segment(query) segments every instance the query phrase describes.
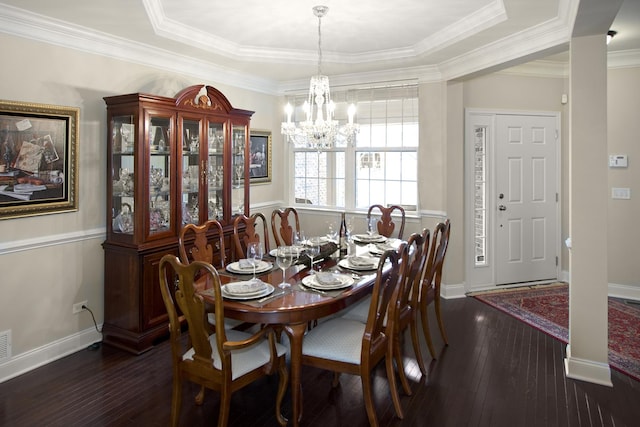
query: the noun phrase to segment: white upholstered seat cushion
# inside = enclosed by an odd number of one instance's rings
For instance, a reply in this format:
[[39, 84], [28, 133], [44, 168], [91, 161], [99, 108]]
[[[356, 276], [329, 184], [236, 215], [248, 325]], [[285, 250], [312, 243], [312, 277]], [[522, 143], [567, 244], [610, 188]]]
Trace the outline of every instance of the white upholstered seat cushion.
[[335, 317], [316, 326], [307, 333], [304, 338], [302, 352], [305, 355], [355, 364], [361, 364], [361, 353], [362, 341], [365, 329], [365, 324], [356, 320], [348, 319], [341, 317]]
[[[226, 318], [224, 320], [224, 328], [227, 330], [234, 328], [242, 324], [244, 322], [236, 319]], [[208, 321], [211, 325], [215, 325], [215, 313], [208, 313], [207, 316]]]
[[[271, 357], [268, 339], [264, 339], [249, 347], [242, 349], [232, 351], [231, 359], [232, 363], [232, 379], [236, 379], [249, 372], [269, 362]], [[213, 364], [216, 369], [221, 369], [221, 359], [217, 349], [215, 333], [208, 338], [212, 348], [212, 354]], [[228, 341], [244, 341], [252, 336], [248, 333], [231, 329], [226, 331], [226, 336]], [[276, 350], [278, 357], [286, 353], [286, 347], [276, 342]], [[192, 359], [195, 352], [191, 347], [183, 356], [183, 360], [188, 359]]]
[[339, 313], [339, 316], [343, 318], [352, 320], [356, 320], [362, 323], [366, 323], [368, 318], [369, 310], [371, 302], [371, 296], [367, 295], [366, 297]]

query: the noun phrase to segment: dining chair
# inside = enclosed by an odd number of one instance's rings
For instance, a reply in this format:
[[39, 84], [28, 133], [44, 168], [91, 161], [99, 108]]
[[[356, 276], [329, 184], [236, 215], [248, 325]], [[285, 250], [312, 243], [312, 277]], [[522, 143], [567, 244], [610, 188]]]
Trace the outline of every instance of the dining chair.
[[392, 215], [393, 211], [398, 211], [400, 214], [400, 226], [398, 232], [397, 238], [402, 240], [405, 224], [405, 211], [403, 207], [398, 205], [393, 205], [386, 207], [379, 204], [374, 204], [369, 207], [367, 214], [367, 221], [369, 221], [374, 214], [379, 211], [381, 216], [377, 223], [377, 230], [379, 234], [389, 238], [393, 235], [396, 225], [393, 220]]
[[[178, 239], [180, 260], [184, 265], [194, 261], [200, 261], [208, 263], [218, 267], [224, 268], [226, 264], [226, 254], [223, 229], [219, 221], [212, 219], [201, 225], [187, 224], [180, 230]], [[211, 288], [212, 284], [206, 282], [208, 275], [201, 278], [197, 278], [194, 284], [197, 290], [202, 290]], [[239, 327], [245, 323], [235, 319], [225, 318], [225, 328], [229, 329]], [[209, 240], [209, 236], [212, 230], [217, 231], [217, 238], [213, 247]], [[215, 315], [211, 311], [208, 315], [208, 320], [211, 325], [215, 325]]]
[[[360, 376], [368, 419], [371, 426], [378, 426], [376, 413], [372, 398], [371, 373], [379, 362], [385, 359], [387, 377], [394, 407], [398, 418], [403, 419], [403, 412], [401, 407], [393, 369], [393, 356], [389, 342], [390, 338], [383, 323], [389, 306], [395, 304], [398, 293], [397, 286], [404, 278], [404, 264], [400, 261], [407, 247], [404, 243], [396, 250], [388, 250], [381, 257], [372, 291], [371, 302], [366, 323], [341, 317], [334, 317], [318, 325], [306, 333], [302, 347], [302, 364], [308, 366], [334, 371], [334, 387], [338, 385], [339, 374], [344, 373]], [[390, 263], [389, 271], [386, 271], [385, 261]]]
[[[430, 232], [426, 227], [421, 234], [413, 233], [406, 242], [408, 250], [401, 262], [407, 265], [403, 282], [398, 286], [399, 292], [396, 306], [390, 307], [388, 316], [394, 319], [394, 323], [389, 323], [386, 318], [384, 325], [395, 329], [388, 331], [388, 336], [393, 337], [393, 343], [394, 356], [402, 386], [406, 394], [412, 394], [402, 363], [402, 339], [404, 331], [409, 327], [414, 352], [421, 372], [426, 375], [427, 371], [423, 361], [418, 334], [417, 321], [417, 313], [419, 309], [419, 297], [421, 281], [426, 267], [430, 240]], [[345, 318], [355, 320], [366, 323], [371, 298], [368, 296], [339, 315]]]
[[[188, 263], [192, 261], [203, 261], [212, 264], [217, 267], [225, 267], [226, 263], [226, 255], [223, 228], [219, 221], [214, 219], [208, 221], [201, 225], [191, 224], [187, 224], [180, 230], [178, 238], [180, 259], [184, 263]], [[217, 231], [217, 241], [212, 245], [209, 240], [209, 236], [212, 230]]]
[[428, 306], [433, 302], [440, 332], [446, 347], [448, 344], [448, 339], [445, 330], [442, 318], [440, 300], [442, 271], [444, 261], [448, 246], [451, 225], [449, 218], [443, 223], [438, 223], [435, 228], [434, 231], [424, 276], [422, 281], [419, 302], [419, 309], [423, 331], [431, 356], [436, 360], [436, 355], [433, 346], [428, 321]]
[[[223, 301], [219, 277], [215, 268], [210, 264], [200, 261], [184, 264], [174, 255], [166, 254], [159, 263], [161, 293], [169, 318], [170, 339], [173, 377], [171, 412], [171, 425], [177, 427], [179, 422], [184, 379], [202, 386], [194, 401], [199, 405], [204, 401], [204, 387], [220, 392], [220, 407], [217, 425], [223, 427], [227, 425], [232, 393], [266, 375], [271, 375], [277, 372], [279, 376], [279, 384], [276, 399], [275, 411], [278, 424], [285, 426], [287, 421], [281, 414], [281, 402], [286, 390], [288, 379], [288, 371], [286, 365], [286, 348], [276, 342], [273, 330], [268, 326], [260, 329], [254, 334], [233, 330], [226, 330], [223, 326]], [[211, 289], [215, 299], [216, 330], [214, 334], [209, 334], [205, 314], [205, 306], [202, 296], [198, 294], [193, 281], [199, 276], [206, 276], [213, 285]], [[181, 340], [181, 323], [178, 308], [186, 319], [188, 326], [189, 344], [185, 345], [185, 340]]]
[[408, 328], [410, 332], [414, 353], [422, 375], [427, 373], [422, 356], [418, 335], [417, 316], [421, 281], [426, 267], [430, 240], [430, 231], [426, 227], [421, 234], [413, 233], [406, 242], [409, 249], [405, 252], [402, 262], [407, 264], [404, 279], [399, 286], [398, 291], [399, 293], [395, 307], [390, 307], [389, 317], [394, 321], [385, 326], [393, 327], [393, 333], [389, 332], [389, 336], [393, 337], [392, 345], [398, 371], [403, 388], [408, 395], [412, 394], [403, 366], [402, 349], [402, 340], [404, 331]]
[[[288, 208], [274, 210], [271, 215], [271, 226], [276, 246], [289, 246], [293, 245], [294, 233], [300, 233], [300, 226], [298, 214], [296, 209], [292, 207], [286, 207]], [[291, 226], [289, 219], [291, 215], [294, 220], [295, 229]], [[278, 217], [279, 219], [279, 228], [278, 225]]]
[[[248, 216], [241, 214], [235, 217], [233, 224], [233, 230], [234, 252], [236, 259], [242, 259], [246, 258], [246, 250], [249, 244], [254, 242], [263, 243], [264, 255], [268, 254], [270, 249], [268, 232], [266, 219], [262, 213], [258, 212]], [[261, 238], [257, 228], [260, 222], [262, 222], [262, 230], [263, 240]], [[244, 230], [242, 227], [244, 224]]]

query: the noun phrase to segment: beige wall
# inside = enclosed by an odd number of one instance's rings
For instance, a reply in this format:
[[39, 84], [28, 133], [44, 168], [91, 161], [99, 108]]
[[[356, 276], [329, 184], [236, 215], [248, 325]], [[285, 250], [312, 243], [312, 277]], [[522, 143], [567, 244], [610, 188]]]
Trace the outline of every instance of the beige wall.
[[[12, 58], [0, 68], [0, 89], [3, 99], [80, 107], [79, 212], [0, 221], [0, 267], [3, 296], [0, 300], [0, 331], [12, 330], [13, 356], [11, 367], [0, 361], [0, 381], [23, 367], [16, 359], [25, 358], [25, 371], [37, 363], [77, 349], [60, 344], [92, 330], [93, 323], [89, 314], [71, 315], [72, 303], [88, 300], [99, 324], [103, 319], [103, 243], [105, 228], [105, 156], [106, 112], [102, 96], [142, 91], [171, 97], [186, 86], [202, 83], [209, 84], [221, 90], [235, 107], [256, 111], [251, 127], [273, 131], [273, 183], [252, 186], [251, 207], [266, 213], [281, 203], [286, 203], [288, 160], [279, 127], [282, 116], [282, 98], [219, 84], [213, 75], [207, 82], [192, 76], [170, 74], [164, 71], [0, 34], [0, 53], [2, 58]], [[426, 83], [420, 86], [421, 131], [420, 158], [428, 167], [420, 175], [420, 216], [409, 220], [408, 232], [432, 226], [446, 213], [454, 224], [444, 280], [446, 284], [459, 285], [464, 284], [463, 253], [463, 191], [463, 136], [464, 108], [561, 111], [563, 119], [563, 141], [568, 141], [564, 107], [560, 103], [560, 95], [567, 92], [567, 79], [526, 77], [503, 74], [493, 74], [464, 82]], [[628, 154], [630, 167], [624, 170], [609, 171], [610, 185], [633, 187], [640, 171], [634, 160], [640, 156], [637, 139], [639, 102], [635, 94], [640, 93], [640, 68], [611, 71], [609, 82], [610, 152]], [[639, 287], [640, 267], [636, 260], [633, 244], [638, 240], [638, 202], [633, 198], [629, 201], [610, 201], [609, 209], [611, 221], [609, 246], [610, 282]], [[327, 219], [333, 219], [337, 212], [312, 211], [303, 224], [305, 228], [322, 228]], [[563, 240], [567, 235], [567, 210], [563, 202]], [[563, 193], [567, 194], [567, 168], [563, 165]], [[41, 359], [29, 359], [33, 353], [48, 353]]]
[[[609, 283], [640, 286], [640, 265], [636, 242], [640, 242], [640, 227], [637, 223], [640, 219], [640, 162], [640, 95], [640, 68], [626, 68], [622, 69], [609, 69], [608, 74], [607, 130], [608, 154], [627, 154], [629, 163], [628, 169], [609, 169], [608, 177], [609, 183], [608, 216], [608, 275]], [[611, 187], [631, 188], [631, 200], [611, 200]], [[594, 233], [602, 232], [605, 224], [595, 224]]]
[[[106, 138], [106, 108], [102, 97], [118, 94], [141, 92], [172, 96], [185, 87], [202, 83], [214, 86], [226, 95], [234, 107], [256, 111], [251, 123], [253, 128], [280, 131], [272, 127], [281, 117], [273, 112], [277, 97], [218, 84], [213, 76], [208, 82], [189, 76], [173, 75], [159, 70], [10, 36], [0, 35], [0, 57], [5, 58], [0, 69], [0, 97], [6, 100], [80, 107], [79, 140], [79, 208], [78, 212], [5, 220], [0, 220], [0, 269], [3, 294], [0, 300], [0, 332], [11, 329], [13, 365], [8, 368], [0, 362], [0, 380], [23, 368], [20, 356], [31, 357], [28, 352], [42, 349], [55, 343], [55, 348], [41, 353], [71, 352], [78, 343], [84, 347], [83, 339], [95, 341], [96, 336], [77, 337], [87, 331], [93, 331], [93, 322], [89, 313], [72, 314], [72, 304], [86, 300], [99, 325], [103, 320], [103, 251], [101, 245], [105, 238]], [[281, 188], [267, 183], [252, 193], [252, 201], [257, 203], [281, 198]], [[282, 168], [281, 147], [276, 142], [274, 169]], [[34, 363], [46, 363], [49, 356], [45, 355], [43, 360], [37, 359]], [[277, 174], [276, 182], [282, 182], [282, 174]]]

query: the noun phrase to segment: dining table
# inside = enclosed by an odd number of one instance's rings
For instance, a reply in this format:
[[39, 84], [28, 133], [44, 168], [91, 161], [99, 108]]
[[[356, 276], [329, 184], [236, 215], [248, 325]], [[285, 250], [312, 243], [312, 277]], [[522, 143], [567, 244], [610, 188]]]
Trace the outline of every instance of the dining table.
[[[292, 422], [294, 426], [298, 426], [302, 418], [302, 391], [301, 378], [303, 341], [306, 331], [314, 322], [335, 314], [354, 304], [370, 293], [376, 278], [377, 267], [367, 270], [359, 269], [355, 270], [344, 268], [344, 261], [334, 255], [313, 263], [314, 272], [305, 264], [294, 265], [286, 271], [283, 279], [283, 272], [274, 265], [267, 271], [256, 275], [257, 278], [273, 287], [273, 293], [265, 297], [253, 299], [224, 299], [224, 313], [226, 317], [256, 324], [269, 324], [279, 331], [284, 331], [289, 338], [290, 350], [290, 380], [293, 418]], [[338, 272], [342, 277], [349, 276], [351, 286], [331, 291], [319, 290], [304, 286], [303, 281], [309, 275], [321, 272]], [[219, 269], [220, 283], [224, 285], [243, 280], [251, 280], [252, 275], [235, 274], [227, 269]], [[202, 290], [201, 294], [205, 302], [213, 303], [213, 293]], [[283, 281], [291, 285], [285, 288], [278, 287]]]

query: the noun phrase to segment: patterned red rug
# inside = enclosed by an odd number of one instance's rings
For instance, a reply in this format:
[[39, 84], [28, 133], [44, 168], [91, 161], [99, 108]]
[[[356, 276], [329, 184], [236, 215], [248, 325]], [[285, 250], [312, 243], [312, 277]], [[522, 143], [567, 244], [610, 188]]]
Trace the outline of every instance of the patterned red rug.
[[[566, 343], [568, 342], [568, 284], [556, 284], [518, 290], [491, 291], [473, 295], [477, 299], [486, 303]], [[618, 299], [609, 298], [608, 303], [609, 335], [609, 362], [611, 367], [640, 381], [640, 306], [628, 304]]]

